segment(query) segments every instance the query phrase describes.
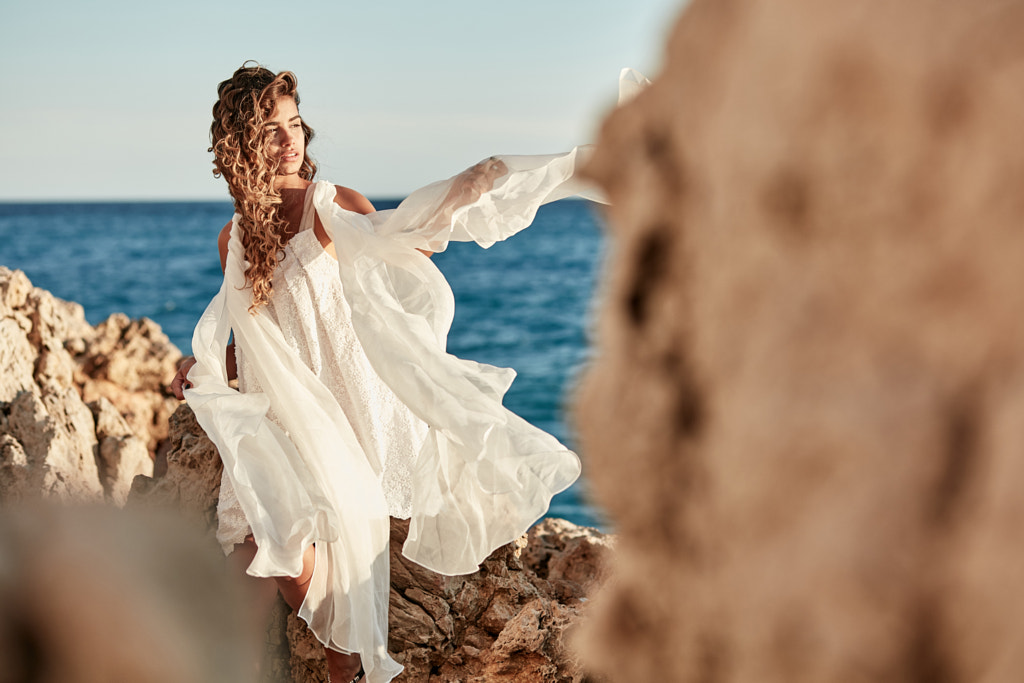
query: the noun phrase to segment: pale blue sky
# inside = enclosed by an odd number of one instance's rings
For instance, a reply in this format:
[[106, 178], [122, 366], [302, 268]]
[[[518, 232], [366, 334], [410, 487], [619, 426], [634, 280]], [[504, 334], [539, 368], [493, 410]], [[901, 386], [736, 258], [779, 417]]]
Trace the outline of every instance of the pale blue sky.
[[632, 65], [653, 76], [659, 70], [665, 38], [682, 5], [682, 0], [484, 0], [283, 2], [113, 1], [4, 2], [0, 31], [0, 130], [4, 130], [0, 169], [0, 200], [226, 198], [226, 185], [212, 176], [207, 135], [217, 84], [248, 58], [275, 70], [290, 69], [299, 76], [302, 114], [318, 133], [311, 150], [321, 167], [320, 177], [355, 188], [370, 196], [396, 196], [454, 173], [488, 155], [550, 153], [593, 140], [600, 118], [614, 102], [619, 68]]

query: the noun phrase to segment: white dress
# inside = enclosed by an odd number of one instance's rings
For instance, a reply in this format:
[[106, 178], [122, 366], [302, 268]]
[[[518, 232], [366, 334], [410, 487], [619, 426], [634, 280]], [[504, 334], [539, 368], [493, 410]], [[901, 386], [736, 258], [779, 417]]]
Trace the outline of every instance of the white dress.
[[[299, 230], [286, 245], [283, 259], [276, 269], [273, 278], [273, 296], [263, 313], [275, 321], [290, 346], [331, 392], [349, 419], [362, 448], [376, 454], [383, 466], [379, 481], [392, 517], [409, 519], [412, 509], [411, 466], [427, 434], [427, 425], [402, 403], [371, 367], [352, 326], [351, 310], [344, 296], [336, 260], [324, 250], [314, 231], [315, 213], [312, 208], [313, 185], [306, 192]], [[228, 475], [223, 474], [218, 507], [218, 539], [227, 554], [251, 532]], [[263, 392], [251, 362], [236, 345], [236, 362], [240, 392]], [[267, 415], [274, 420], [272, 409]]]
[[[446, 181], [417, 190], [396, 209], [363, 216], [335, 205], [335, 187], [323, 181], [310, 188], [303, 229], [291, 241], [276, 275], [272, 304], [251, 316], [243, 249], [236, 219], [230, 236], [224, 282], [197, 325], [192, 346], [197, 360], [185, 396], [224, 461], [221, 540], [229, 544], [250, 529], [259, 549], [247, 572], [254, 576], [299, 576], [304, 549], [315, 544], [316, 563], [304, 603], [298, 612], [321, 642], [338, 651], [360, 653], [368, 683], [386, 683], [403, 670], [387, 653], [389, 514], [410, 517], [410, 528], [402, 554], [429, 569], [448, 575], [472, 573], [494, 549], [517, 538], [545, 513], [551, 498], [579, 477], [579, 459], [555, 439], [502, 407], [502, 400], [515, 372], [457, 358], [445, 352], [446, 337], [453, 317], [454, 297], [439, 270], [419, 250], [442, 252], [450, 240], [473, 240], [486, 247], [528, 226], [541, 204], [578, 193], [585, 188], [573, 179], [584, 150], [576, 149], [565, 155], [491, 158]], [[233, 334], [241, 359], [242, 392], [229, 387], [223, 353]], [[338, 252], [336, 261], [323, 252], [311, 228], [314, 210]]]

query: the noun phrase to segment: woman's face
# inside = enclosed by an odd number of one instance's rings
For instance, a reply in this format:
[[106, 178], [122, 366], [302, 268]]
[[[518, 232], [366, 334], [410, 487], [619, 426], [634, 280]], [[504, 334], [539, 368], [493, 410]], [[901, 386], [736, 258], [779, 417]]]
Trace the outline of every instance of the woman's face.
[[305, 149], [305, 139], [297, 106], [293, 98], [288, 96], [277, 99], [274, 111], [264, 125], [269, 139], [268, 154], [279, 162], [277, 176], [294, 176], [297, 180], [297, 174], [302, 165]]

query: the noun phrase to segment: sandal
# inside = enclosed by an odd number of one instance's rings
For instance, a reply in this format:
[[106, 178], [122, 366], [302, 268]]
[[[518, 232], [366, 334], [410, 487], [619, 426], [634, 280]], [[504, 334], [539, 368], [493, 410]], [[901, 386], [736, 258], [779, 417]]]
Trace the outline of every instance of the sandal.
[[[361, 665], [359, 670], [353, 679], [351, 679], [350, 683], [357, 683], [365, 677], [365, 672]], [[327, 679], [328, 683], [331, 681], [329, 671]]]

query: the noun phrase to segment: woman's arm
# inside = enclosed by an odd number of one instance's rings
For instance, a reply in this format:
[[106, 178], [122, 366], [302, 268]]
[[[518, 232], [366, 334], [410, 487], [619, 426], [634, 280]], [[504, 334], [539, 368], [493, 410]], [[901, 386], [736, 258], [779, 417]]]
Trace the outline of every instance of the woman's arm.
[[[222, 271], [226, 270], [226, 264], [228, 252], [228, 245], [233, 222], [229, 221], [222, 230], [218, 239], [218, 245], [220, 256]], [[227, 376], [229, 381], [237, 378], [236, 357], [234, 343], [233, 341], [226, 347], [226, 356], [225, 360]]]
[[[336, 185], [335, 203], [344, 209], [365, 215], [376, 211], [375, 207], [364, 195], [353, 189]], [[318, 218], [314, 225], [317, 237], [326, 250], [334, 257], [335, 253], [330, 239]], [[433, 252], [422, 250], [417, 250], [429, 257], [433, 256]]]

